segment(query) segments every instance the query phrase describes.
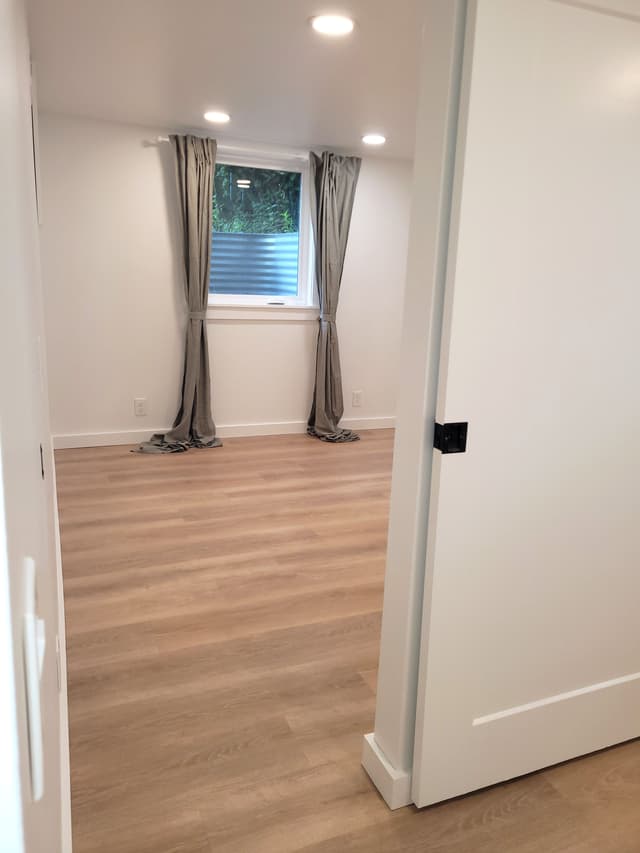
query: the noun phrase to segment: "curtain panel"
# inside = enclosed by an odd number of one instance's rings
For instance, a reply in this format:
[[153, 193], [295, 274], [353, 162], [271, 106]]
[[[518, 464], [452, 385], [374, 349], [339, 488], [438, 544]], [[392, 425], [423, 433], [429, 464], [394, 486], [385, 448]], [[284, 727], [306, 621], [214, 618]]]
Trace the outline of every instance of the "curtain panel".
[[346, 442], [358, 440], [359, 436], [352, 431], [340, 428], [339, 424], [344, 408], [336, 315], [354, 200], [361, 164], [361, 158], [323, 152], [321, 156], [311, 153], [311, 206], [315, 251], [315, 276], [320, 308], [314, 391], [307, 431], [309, 435], [328, 442]]
[[212, 230], [212, 219], [215, 163], [217, 146], [215, 140], [188, 135], [171, 135], [170, 140], [173, 151], [177, 184], [183, 258], [183, 278], [185, 299], [188, 312], [186, 331], [184, 365], [178, 412], [171, 430], [165, 434], [156, 434], [138, 449], [143, 452], [181, 452], [193, 447], [204, 448], [221, 446], [211, 411], [211, 386], [206, 317], [208, 301]]

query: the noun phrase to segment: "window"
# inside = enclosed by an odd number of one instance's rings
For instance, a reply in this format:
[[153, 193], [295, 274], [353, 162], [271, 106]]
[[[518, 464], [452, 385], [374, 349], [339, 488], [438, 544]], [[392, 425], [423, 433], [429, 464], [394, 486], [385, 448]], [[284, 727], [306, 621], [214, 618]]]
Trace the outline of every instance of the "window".
[[307, 306], [313, 303], [311, 268], [309, 253], [309, 205], [307, 200], [306, 165], [303, 161], [280, 160], [267, 163], [260, 163], [242, 158], [231, 160], [221, 156], [215, 168], [214, 181], [213, 224], [210, 279], [210, 303], [215, 305], [284, 306]]

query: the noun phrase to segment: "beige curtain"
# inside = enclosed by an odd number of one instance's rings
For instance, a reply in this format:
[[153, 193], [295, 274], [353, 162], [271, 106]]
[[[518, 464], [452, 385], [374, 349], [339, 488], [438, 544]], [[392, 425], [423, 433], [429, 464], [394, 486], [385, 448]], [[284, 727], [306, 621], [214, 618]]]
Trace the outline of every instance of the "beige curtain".
[[312, 405], [307, 428], [308, 434], [328, 442], [345, 442], [358, 440], [359, 436], [354, 432], [338, 427], [344, 411], [336, 316], [352, 211], [362, 159], [325, 152], [320, 156], [311, 153], [311, 205], [315, 248], [316, 280], [320, 309], [319, 327], [317, 345], [315, 382]]
[[188, 314], [186, 333], [184, 368], [179, 409], [172, 428], [168, 433], [155, 435], [138, 449], [143, 452], [181, 452], [193, 447], [201, 448], [221, 446], [211, 412], [211, 386], [207, 337], [206, 313], [208, 300], [212, 229], [213, 184], [216, 153], [216, 141], [189, 135], [184, 136], [172, 135], [170, 139], [174, 155], [177, 179], [184, 266], [184, 288]]

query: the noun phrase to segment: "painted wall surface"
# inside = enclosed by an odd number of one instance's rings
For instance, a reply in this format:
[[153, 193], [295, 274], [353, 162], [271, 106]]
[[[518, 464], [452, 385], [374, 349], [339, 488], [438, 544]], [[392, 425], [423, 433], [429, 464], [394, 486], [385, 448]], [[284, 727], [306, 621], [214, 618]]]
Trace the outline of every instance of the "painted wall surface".
[[[182, 345], [184, 321], [170, 146], [154, 143], [158, 130], [47, 114], [40, 117], [43, 216], [42, 243], [53, 432], [62, 444], [77, 443], [70, 436], [84, 436], [84, 444], [106, 442], [136, 438], [170, 425], [175, 414], [182, 368]], [[404, 161], [365, 159], [357, 192], [338, 315], [345, 397], [345, 417], [388, 426], [395, 414], [396, 386], [406, 259], [412, 166]], [[248, 311], [241, 319], [217, 319], [209, 323], [214, 415], [222, 435], [302, 430], [310, 406], [317, 323], [311, 311], [296, 320], [260, 320]], [[148, 398], [148, 416], [136, 418], [132, 407], [135, 396]], [[351, 390], [363, 391], [363, 407], [351, 408]]]

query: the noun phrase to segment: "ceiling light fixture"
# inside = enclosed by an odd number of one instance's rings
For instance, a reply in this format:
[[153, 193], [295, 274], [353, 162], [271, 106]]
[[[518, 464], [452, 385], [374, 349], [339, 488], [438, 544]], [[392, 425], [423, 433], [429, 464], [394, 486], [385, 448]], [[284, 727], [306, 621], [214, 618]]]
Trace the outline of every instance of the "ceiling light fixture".
[[238, 187], [243, 188], [249, 188], [251, 185], [251, 181], [247, 179], [238, 179], [236, 183]]
[[230, 121], [230, 117], [227, 113], [220, 111], [208, 111], [204, 113], [204, 118], [208, 121], [214, 123], [226, 123]]
[[344, 36], [350, 34], [354, 28], [354, 22], [351, 18], [341, 15], [320, 15], [311, 19], [311, 25], [315, 31], [324, 35], [333, 36]]
[[383, 135], [375, 133], [367, 134], [362, 137], [362, 142], [368, 145], [383, 145], [386, 141], [386, 137]]

